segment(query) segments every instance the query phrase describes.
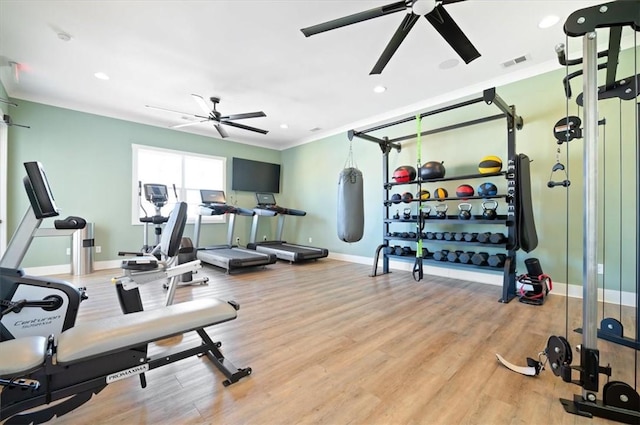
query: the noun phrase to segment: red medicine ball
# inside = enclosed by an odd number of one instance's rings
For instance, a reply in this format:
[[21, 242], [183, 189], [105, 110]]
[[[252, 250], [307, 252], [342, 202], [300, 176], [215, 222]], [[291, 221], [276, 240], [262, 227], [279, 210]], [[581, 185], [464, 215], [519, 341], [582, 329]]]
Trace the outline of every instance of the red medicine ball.
[[393, 175], [393, 179], [398, 183], [407, 183], [416, 179], [416, 171], [414, 167], [410, 166], [402, 166], [395, 169]]
[[458, 186], [456, 190], [456, 196], [463, 199], [474, 195], [474, 189], [471, 185], [465, 184], [461, 184], [463, 185]]

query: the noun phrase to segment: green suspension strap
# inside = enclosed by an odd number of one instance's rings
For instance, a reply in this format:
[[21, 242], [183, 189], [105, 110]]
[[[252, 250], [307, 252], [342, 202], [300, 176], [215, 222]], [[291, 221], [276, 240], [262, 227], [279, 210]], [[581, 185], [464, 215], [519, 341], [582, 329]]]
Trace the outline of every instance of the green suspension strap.
[[[418, 202], [416, 226], [416, 234], [418, 238], [416, 252], [416, 258], [413, 269], [412, 274], [415, 281], [420, 281], [423, 277], [423, 263], [422, 252], [423, 250], [421, 234], [424, 226], [422, 210], [422, 204], [420, 196], [421, 187], [421, 183], [419, 183], [418, 190]], [[421, 118], [420, 114], [416, 114], [417, 131], [416, 129], [417, 137], [416, 143], [417, 155], [417, 165], [416, 169], [419, 170], [421, 165]], [[418, 177], [420, 175], [418, 171]]]

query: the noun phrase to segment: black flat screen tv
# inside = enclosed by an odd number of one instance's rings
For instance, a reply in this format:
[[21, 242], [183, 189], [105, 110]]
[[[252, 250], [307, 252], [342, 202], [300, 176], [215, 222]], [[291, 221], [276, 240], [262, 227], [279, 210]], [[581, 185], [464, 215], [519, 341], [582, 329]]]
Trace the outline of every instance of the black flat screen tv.
[[232, 157], [232, 190], [255, 192], [264, 192], [279, 193], [280, 183], [280, 164], [277, 164]]

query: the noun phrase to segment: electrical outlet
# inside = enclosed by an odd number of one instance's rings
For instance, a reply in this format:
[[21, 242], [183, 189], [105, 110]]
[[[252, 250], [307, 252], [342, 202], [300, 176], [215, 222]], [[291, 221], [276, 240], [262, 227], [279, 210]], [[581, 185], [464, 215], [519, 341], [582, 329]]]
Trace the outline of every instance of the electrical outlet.
[[597, 267], [597, 273], [601, 275], [604, 273], [604, 268], [603, 264], [598, 264]]
[[309, 237], [308, 240], [309, 243], [312, 243], [312, 237]]
[[236, 244], [240, 244], [240, 238], [238, 237], [237, 236], [235, 240]]
[[101, 253], [101, 246], [95, 246], [95, 252], [97, 253]]
[[69, 256], [70, 256], [70, 252], [71, 250], [70, 248], [66, 248], [66, 255]]
[[265, 235], [263, 235], [263, 241], [267, 241], [267, 236]]

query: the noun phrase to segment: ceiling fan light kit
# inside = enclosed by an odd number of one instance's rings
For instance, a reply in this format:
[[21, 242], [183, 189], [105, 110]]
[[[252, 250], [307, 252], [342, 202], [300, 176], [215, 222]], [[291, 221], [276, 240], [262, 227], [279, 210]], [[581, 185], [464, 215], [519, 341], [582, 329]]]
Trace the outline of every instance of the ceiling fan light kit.
[[370, 74], [380, 74], [397, 50], [403, 41], [420, 17], [424, 16], [436, 30], [461, 58], [467, 64], [481, 56], [479, 52], [445, 9], [444, 5], [460, 2], [465, 0], [405, 0], [378, 7], [301, 29], [302, 33], [307, 37], [356, 23], [402, 11], [406, 12], [405, 16], [372, 70]]

